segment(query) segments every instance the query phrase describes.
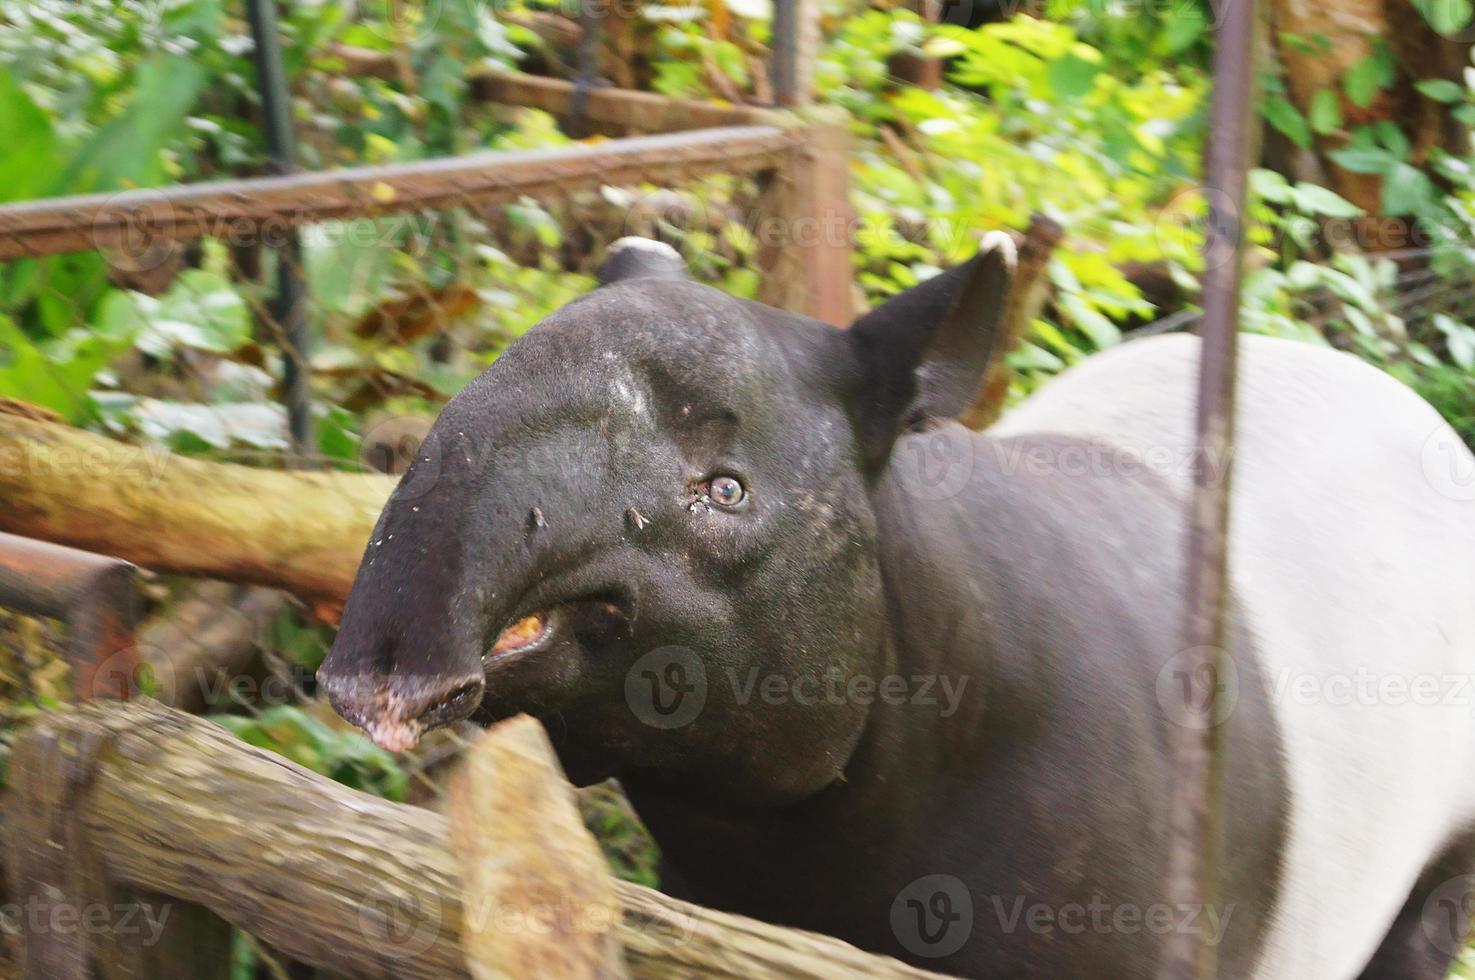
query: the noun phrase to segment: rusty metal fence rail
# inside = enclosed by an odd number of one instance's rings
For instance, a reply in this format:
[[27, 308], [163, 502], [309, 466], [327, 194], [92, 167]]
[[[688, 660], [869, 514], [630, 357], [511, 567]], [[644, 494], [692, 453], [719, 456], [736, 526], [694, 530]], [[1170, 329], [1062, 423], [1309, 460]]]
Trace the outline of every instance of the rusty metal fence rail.
[[[167, 245], [247, 233], [266, 234], [333, 220], [377, 217], [455, 207], [489, 208], [525, 197], [547, 202], [602, 187], [648, 184], [671, 188], [715, 174], [754, 176], [759, 183], [754, 223], [767, 229], [760, 260], [765, 300], [837, 322], [850, 314], [846, 134], [842, 116], [810, 113], [803, 117], [776, 111], [673, 100], [643, 92], [598, 89], [576, 104], [571, 82], [486, 70], [470, 80], [470, 89], [485, 101], [537, 109], [565, 118], [576, 109], [598, 130], [638, 134], [546, 150], [491, 152], [398, 164], [32, 201], [0, 207], [0, 262], [92, 251], [119, 251], [133, 257]], [[379, 69], [374, 53], [345, 53], [364, 62], [354, 69], [372, 74]]]
[[747, 126], [632, 138], [564, 149], [504, 153], [494, 152], [398, 165], [272, 177], [28, 202], [0, 208], [0, 261], [110, 248], [136, 251], [164, 243], [226, 237], [244, 231], [293, 228], [336, 219], [377, 216], [452, 207], [501, 204], [523, 195], [548, 198], [607, 185], [650, 183], [671, 184], [716, 171], [739, 174], [776, 169], [803, 141], [805, 130], [786, 131], [770, 126]]
[[136, 605], [135, 567], [126, 561], [0, 532], [0, 604], [27, 615], [60, 619], [66, 624], [68, 660], [73, 673], [73, 689], [80, 698], [131, 696], [137, 675], [134, 644]]

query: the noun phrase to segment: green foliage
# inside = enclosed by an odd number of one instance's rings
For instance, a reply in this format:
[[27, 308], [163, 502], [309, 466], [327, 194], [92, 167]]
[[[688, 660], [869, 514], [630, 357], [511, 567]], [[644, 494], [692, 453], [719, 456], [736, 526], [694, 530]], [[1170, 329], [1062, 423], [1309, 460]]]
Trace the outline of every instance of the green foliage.
[[403, 800], [408, 778], [392, 754], [376, 746], [359, 732], [328, 727], [303, 708], [291, 705], [277, 705], [264, 709], [258, 716], [214, 715], [210, 718], [250, 744], [276, 752], [303, 766], [353, 788], [368, 791], [392, 800]]
[[[873, 299], [881, 299], [968, 255], [981, 229], [1024, 226], [1036, 210], [1052, 215], [1071, 231], [1050, 272], [1056, 288], [1056, 308], [1013, 362], [1029, 379], [1038, 378], [1118, 339], [1123, 319], [1151, 317], [1152, 308], [1120, 270], [1125, 263], [1162, 261], [1182, 271], [1196, 263], [1197, 233], [1163, 221], [1160, 210], [1182, 197], [1195, 170], [1206, 80], [1197, 70], [1168, 71], [1139, 65], [1129, 77], [1106, 71], [1107, 55], [1081, 39], [1072, 25], [1021, 17], [973, 31], [948, 26], [928, 27], [904, 12], [869, 12], [847, 21], [818, 68], [822, 97], [843, 104], [855, 118], [860, 151], [852, 170], [855, 205], [862, 220], [858, 279]], [[916, 46], [949, 60], [950, 86], [934, 91], [894, 88], [875, 68], [893, 52]], [[914, 163], [889, 152], [883, 130], [906, 134], [919, 151]]]
[[0, 394], [52, 409], [76, 425], [95, 420], [95, 410], [88, 393], [93, 378], [127, 347], [130, 338], [109, 336], [84, 330], [72, 330], [64, 336], [45, 343], [35, 343], [10, 318], [0, 315]]
[[1379, 93], [1393, 84], [1397, 76], [1397, 64], [1385, 43], [1376, 44], [1375, 51], [1349, 68], [1343, 79], [1343, 88], [1348, 98], [1357, 106], [1363, 108], [1369, 108]]
[[1453, 35], [1465, 29], [1471, 22], [1472, 14], [1475, 10], [1470, 0], [1413, 0], [1414, 6], [1436, 32], [1445, 35]]

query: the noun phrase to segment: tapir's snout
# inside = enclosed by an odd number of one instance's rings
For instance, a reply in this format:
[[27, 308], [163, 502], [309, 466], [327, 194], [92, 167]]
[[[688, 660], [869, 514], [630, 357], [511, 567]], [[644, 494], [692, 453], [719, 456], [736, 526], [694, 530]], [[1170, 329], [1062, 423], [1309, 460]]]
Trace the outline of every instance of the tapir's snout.
[[485, 690], [485, 677], [481, 674], [426, 675], [398, 673], [347, 672], [335, 670], [331, 658], [318, 673], [319, 683], [334, 709], [347, 720], [361, 728], [381, 747], [391, 751], [404, 751], [415, 747], [425, 731], [466, 718], [480, 706]]

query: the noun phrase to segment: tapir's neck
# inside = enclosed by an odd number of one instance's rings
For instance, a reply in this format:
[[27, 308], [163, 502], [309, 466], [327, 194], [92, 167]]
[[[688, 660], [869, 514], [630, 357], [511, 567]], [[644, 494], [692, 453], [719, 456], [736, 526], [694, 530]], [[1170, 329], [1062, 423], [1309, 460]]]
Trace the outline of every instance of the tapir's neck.
[[[970, 577], [956, 572], [975, 563], [965, 553], [968, 535], [950, 534], [939, 543], [933, 528], [952, 522], [951, 502], [910, 501], [892, 487], [879, 497], [880, 563], [886, 606], [883, 629], [872, 652], [856, 661], [870, 665], [845, 694], [868, 703], [866, 728], [836, 780], [811, 798], [780, 808], [745, 808], [735, 801], [698, 797], [677, 786], [632, 775], [621, 777], [634, 803], [696, 898], [775, 919], [774, 901], [794, 903], [780, 917], [821, 930], [829, 926], [817, 909], [840, 911], [840, 895], [811, 892], [811, 881], [854, 882], [870, 862], [878, 880], [895, 872], [889, 861], [939, 809], [938, 800], [981, 768], [981, 755], [1010, 736], [1000, 726], [1017, 725], [1016, 715], [992, 712], [990, 675], [994, 649], [988, 600]], [[820, 871], [831, 864], [844, 865], [844, 873]]]

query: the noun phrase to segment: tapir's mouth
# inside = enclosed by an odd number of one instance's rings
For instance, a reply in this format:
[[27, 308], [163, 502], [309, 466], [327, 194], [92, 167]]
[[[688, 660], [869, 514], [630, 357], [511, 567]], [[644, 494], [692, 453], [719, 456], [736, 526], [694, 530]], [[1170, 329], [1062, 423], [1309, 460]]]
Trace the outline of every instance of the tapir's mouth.
[[520, 618], [502, 630], [483, 657], [483, 666], [490, 666], [546, 649], [552, 643], [562, 610], [556, 609], [540, 610]]
[[475, 714], [486, 696], [488, 679], [495, 670], [536, 659], [562, 644], [576, 644], [580, 649], [600, 651], [627, 634], [633, 617], [628, 599], [617, 590], [604, 590], [572, 600], [562, 601], [519, 616], [503, 628], [484, 650], [478, 670], [470, 676], [448, 678], [438, 674], [333, 674], [320, 677], [323, 691], [339, 715], [363, 729], [379, 746], [392, 751], [405, 751], [415, 747], [427, 731]]

